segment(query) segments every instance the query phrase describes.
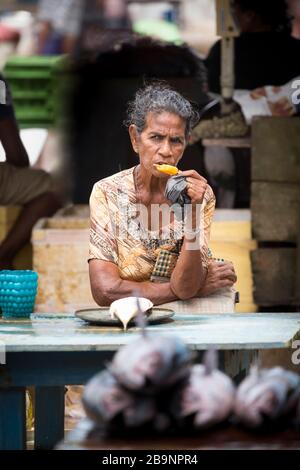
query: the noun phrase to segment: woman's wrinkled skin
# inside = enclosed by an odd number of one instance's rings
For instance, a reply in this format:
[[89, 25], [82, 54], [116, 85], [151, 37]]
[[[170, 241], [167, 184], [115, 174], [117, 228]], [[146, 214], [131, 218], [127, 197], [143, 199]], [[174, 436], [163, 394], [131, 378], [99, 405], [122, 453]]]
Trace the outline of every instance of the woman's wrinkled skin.
[[192, 367], [190, 376], [187, 382], [183, 387], [175, 396], [173, 404], [173, 412], [176, 418], [181, 420], [189, 416], [194, 416], [193, 421], [193, 425], [195, 429], [207, 428], [222, 422], [226, 420], [230, 416], [234, 409], [235, 389], [233, 382], [228, 376], [216, 369], [216, 361], [214, 357], [217, 354], [213, 351], [209, 351], [204, 360], [204, 364], [197, 364]]
[[292, 372], [285, 370], [280, 367], [259, 370], [257, 367], [252, 367], [250, 374], [240, 385], [237, 392], [235, 407], [235, 415], [238, 421], [248, 427], [253, 428], [257, 428], [269, 421], [274, 421], [294, 411], [300, 398], [300, 376]]
[[191, 353], [183, 342], [179, 338], [148, 334], [147, 336], [139, 338], [122, 348], [115, 354], [110, 370], [119, 383], [129, 390], [154, 392], [158, 389], [167, 387], [182, 379], [188, 375], [191, 358]]

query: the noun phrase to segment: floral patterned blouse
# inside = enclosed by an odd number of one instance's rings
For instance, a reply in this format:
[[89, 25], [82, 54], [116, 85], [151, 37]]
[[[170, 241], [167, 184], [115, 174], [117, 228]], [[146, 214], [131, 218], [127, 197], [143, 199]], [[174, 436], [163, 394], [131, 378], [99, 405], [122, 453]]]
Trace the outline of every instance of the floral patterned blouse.
[[[161, 250], [175, 251], [183, 238], [185, 222], [182, 217], [175, 217], [159, 231], [151, 231], [143, 227], [138, 218], [138, 204], [134, 179], [134, 167], [101, 180], [94, 185], [90, 199], [90, 232], [89, 259], [97, 259], [111, 262], [117, 264], [121, 279], [136, 281], [144, 281], [149, 280], [159, 254]], [[215, 198], [212, 190], [208, 185], [203, 202], [200, 206], [200, 227], [203, 227], [200, 239], [200, 247], [202, 254], [203, 265], [207, 267], [209, 255], [208, 247], [210, 228], [215, 206]]]

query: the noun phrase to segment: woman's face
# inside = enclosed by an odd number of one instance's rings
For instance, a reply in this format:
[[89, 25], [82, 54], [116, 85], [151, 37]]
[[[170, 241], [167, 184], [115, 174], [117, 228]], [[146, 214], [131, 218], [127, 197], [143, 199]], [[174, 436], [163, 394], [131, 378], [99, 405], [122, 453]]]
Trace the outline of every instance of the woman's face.
[[141, 165], [156, 177], [165, 178], [165, 175], [155, 169], [154, 164], [168, 164], [176, 166], [182, 157], [186, 144], [186, 138], [185, 134], [186, 124], [182, 118], [175, 114], [164, 111], [160, 113], [149, 112], [146, 118], [146, 125], [142, 132], [138, 133], [135, 125], [130, 126], [129, 131], [133, 148], [139, 155]]

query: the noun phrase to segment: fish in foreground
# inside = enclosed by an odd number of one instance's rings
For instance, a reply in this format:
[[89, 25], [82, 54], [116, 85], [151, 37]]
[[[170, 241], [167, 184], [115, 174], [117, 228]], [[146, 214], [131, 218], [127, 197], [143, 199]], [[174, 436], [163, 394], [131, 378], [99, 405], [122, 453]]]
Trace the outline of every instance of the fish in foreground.
[[238, 388], [237, 392], [235, 408], [235, 416], [237, 420], [246, 426], [252, 428], [257, 428], [269, 421], [273, 421], [286, 416], [294, 410], [296, 411], [297, 403], [300, 398], [300, 376], [290, 371], [285, 370], [280, 367], [276, 367], [269, 369], [260, 369], [256, 366], [251, 368], [249, 376], [245, 378]]
[[137, 297], [127, 297], [125, 298], [119, 299], [113, 302], [110, 306], [110, 314], [112, 318], [118, 318], [122, 324], [125, 332], [129, 323], [129, 322], [141, 312], [143, 313], [150, 312], [154, 304], [149, 299], [143, 298], [139, 298], [137, 303]]
[[147, 333], [144, 337], [140, 337], [122, 348], [116, 353], [110, 366], [110, 370], [121, 385], [130, 390], [148, 392], [152, 393], [158, 390], [172, 385], [186, 377], [189, 373], [190, 366], [192, 355], [190, 351], [181, 339], [174, 337]]
[[154, 164], [155, 168], [159, 171], [165, 174], [174, 176], [175, 174], [176, 176], [179, 172], [178, 168], [174, 166], [166, 164]]
[[217, 369], [217, 354], [215, 350], [210, 350], [204, 355], [204, 364], [197, 364], [192, 366], [190, 375], [186, 383], [175, 394], [171, 407], [172, 413], [176, 419], [183, 422], [185, 418], [192, 417], [192, 424], [195, 429], [207, 428], [224, 421], [232, 414], [234, 408], [235, 392], [235, 387], [231, 379], [226, 375]]
[[92, 421], [98, 425], [105, 424], [111, 424], [114, 419], [118, 416], [122, 416], [125, 426], [132, 427], [140, 426], [154, 419], [156, 415], [156, 408], [154, 400], [149, 397], [137, 396], [126, 390], [121, 386], [109, 371], [105, 370], [94, 376], [86, 385], [82, 399], [83, 404], [86, 414]]

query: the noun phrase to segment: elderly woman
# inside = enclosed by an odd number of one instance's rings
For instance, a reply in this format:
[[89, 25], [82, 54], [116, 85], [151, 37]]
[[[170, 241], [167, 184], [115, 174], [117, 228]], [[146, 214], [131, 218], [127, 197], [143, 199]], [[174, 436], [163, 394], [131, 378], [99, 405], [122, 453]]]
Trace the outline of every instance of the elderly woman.
[[[192, 127], [195, 122], [195, 114], [190, 103], [177, 92], [161, 84], [154, 84], [138, 91], [133, 102], [129, 105], [128, 118], [129, 134], [133, 148], [139, 159], [138, 165], [101, 180], [94, 185], [90, 200], [91, 221], [90, 238], [89, 268], [92, 294], [98, 304], [104, 306], [119, 298], [130, 296], [136, 293], [151, 300], [156, 305], [205, 296], [225, 287], [231, 287], [237, 279], [231, 262], [220, 264], [210, 259], [208, 245], [210, 227], [215, 205], [214, 195], [206, 180], [194, 170], [189, 170], [180, 172], [185, 187], [184, 192], [189, 204], [184, 217], [180, 217], [181, 211], [172, 210], [172, 202], [167, 198], [166, 186], [170, 176], [160, 172], [155, 165], [164, 164], [177, 166], [182, 158]], [[166, 207], [169, 216], [169, 220], [165, 220]]]

